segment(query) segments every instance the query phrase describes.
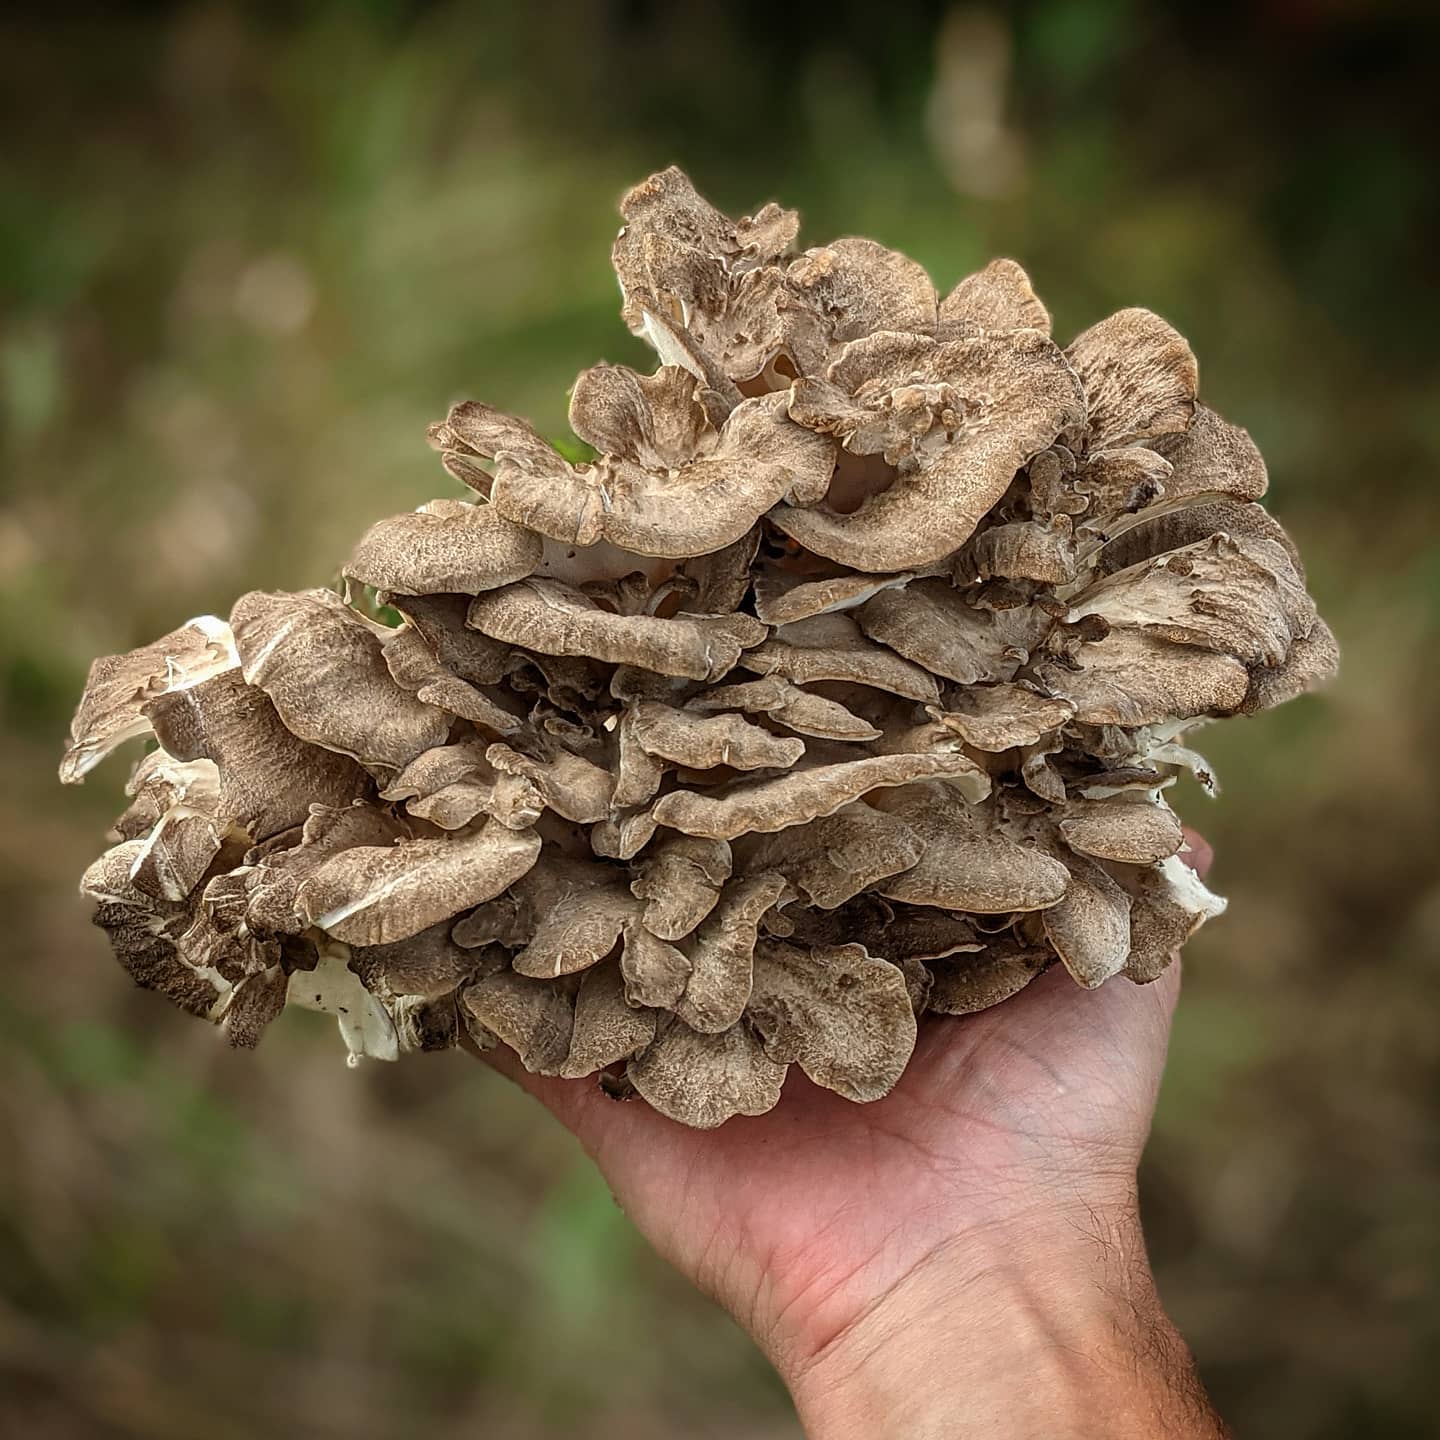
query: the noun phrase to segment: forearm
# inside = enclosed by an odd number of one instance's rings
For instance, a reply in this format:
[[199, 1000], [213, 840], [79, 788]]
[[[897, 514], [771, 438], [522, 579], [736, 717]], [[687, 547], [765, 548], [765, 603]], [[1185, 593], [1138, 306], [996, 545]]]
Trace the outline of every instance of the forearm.
[[1110, 1440], [1222, 1440], [1228, 1433], [1207, 1400], [1187, 1348], [1157, 1301], [1137, 1223], [1128, 1215], [1116, 1222], [1087, 1216], [1084, 1226], [1060, 1225], [1056, 1234], [1014, 1242], [1001, 1237], [979, 1252], [971, 1242], [935, 1254], [787, 1377], [809, 1440], [917, 1440], [974, 1435], [996, 1440], [1105, 1438]]

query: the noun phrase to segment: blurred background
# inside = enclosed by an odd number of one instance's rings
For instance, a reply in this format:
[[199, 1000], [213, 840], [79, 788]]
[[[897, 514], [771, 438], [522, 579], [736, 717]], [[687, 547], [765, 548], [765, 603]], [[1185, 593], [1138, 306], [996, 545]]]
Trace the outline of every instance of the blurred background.
[[462, 395], [485, 399], [564, 434], [565, 389], [584, 364], [647, 359], [621, 325], [608, 253], [623, 188], [672, 161], [732, 213], [775, 197], [802, 209], [806, 244], [859, 232], [916, 255], [944, 288], [997, 253], [1024, 261], [1066, 337], [1125, 303], [1155, 307], [1193, 340], [1208, 402], [1253, 431], [1271, 463], [1271, 505], [1296, 537], [1346, 656], [1338, 689], [1201, 737], [1226, 789], [1218, 805], [1190, 790], [1179, 803], [1214, 842], [1231, 913], [1195, 943], [1144, 1189], [1148, 1230], [1164, 1294], [1221, 1408], [1244, 1436], [1429, 1437], [1440, 1400], [1440, 785], [1433, 753], [1440, 700], [1440, 516], [1435, 31], [1411, 6], [1323, 0], [1207, 5], [1055, 0], [1009, 6], [619, 3], [201, 4], [8, 9], [0, 25], [0, 677], [7, 765], [0, 800], [0, 880], [7, 923], [0, 1015], [0, 1431], [34, 1437], [591, 1437], [795, 1437], [785, 1394], [741, 1335], [650, 1256], [567, 1137], [505, 1084], [459, 1054], [347, 1071], [329, 1020], [292, 1014], [249, 1056], [126, 981], [74, 890], [120, 802], [124, 760], [62, 793], [53, 766], [89, 658], [144, 642], [250, 588], [323, 584], [370, 520], [454, 489], [424, 445], [423, 427]]

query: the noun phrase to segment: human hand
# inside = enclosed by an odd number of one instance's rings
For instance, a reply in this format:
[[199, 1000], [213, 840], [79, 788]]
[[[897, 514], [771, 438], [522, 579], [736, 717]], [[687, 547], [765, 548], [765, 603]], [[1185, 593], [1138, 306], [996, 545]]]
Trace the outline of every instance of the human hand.
[[[1221, 1435], [1180, 1343], [1154, 1296], [1136, 1216], [1135, 1172], [1153, 1115], [1179, 983], [1178, 963], [1149, 987], [1119, 981], [1081, 992], [1058, 965], [1006, 1003], [964, 1019], [928, 1019], [903, 1079], [886, 1099], [861, 1106], [815, 1086], [794, 1066], [780, 1104], [765, 1116], [734, 1118], [715, 1132], [690, 1131], [641, 1104], [617, 1105], [590, 1083], [530, 1076], [508, 1050], [487, 1056], [553, 1112], [593, 1156], [624, 1210], [661, 1255], [728, 1310], [766, 1352], [790, 1388], [809, 1434], [820, 1437], [953, 1435], [961, 1423], [997, 1435]], [[1204, 874], [1209, 847], [1192, 835], [1188, 860]]]

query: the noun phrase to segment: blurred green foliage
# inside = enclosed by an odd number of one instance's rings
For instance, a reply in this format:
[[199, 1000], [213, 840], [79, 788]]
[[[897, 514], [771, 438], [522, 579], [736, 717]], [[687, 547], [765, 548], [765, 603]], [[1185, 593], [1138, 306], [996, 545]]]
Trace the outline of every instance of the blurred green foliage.
[[622, 326], [607, 258], [621, 189], [672, 160], [735, 211], [774, 197], [803, 209], [809, 241], [862, 232], [915, 254], [944, 286], [997, 252], [1026, 263], [1066, 336], [1123, 303], [1155, 307], [1192, 337], [1210, 402], [1254, 432], [1270, 460], [1273, 506], [1296, 535], [1347, 659], [1333, 694], [1201, 736], [1227, 787], [1221, 803], [1181, 798], [1215, 843], [1232, 913], [1196, 943], [1145, 1183], [1147, 1224], [1164, 1292], [1238, 1432], [1288, 1440], [1431, 1435], [1440, 1369], [1439, 916], [1435, 650], [1440, 631], [1436, 330], [1435, 27], [1405, 6], [1329, 0], [1196, 7], [1121, 0], [1044, 0], [1012, 6], [587, 3], [250, 6], [203, 0], [145, 10], [70, 8], [0, 20], [0, 696], [11, 764], [0, 831], [9, 941], [0, 1038], [0, 1429], [43, 1437], [344, 1436], [792, 1436], [784, 1394], [742, 1337], [650, 1256], [571, 1144], [535, 1109], [459, 1055], [349, 1073], [323, 1019], [288, 1019], [252, 1058], [127, 985], [72, 890], [118, 800], [124, 764], [65, 794], [51, 780], [60, 736], [89, 657], [143, 641], [250, 588], [323, 583], [368, 521], [451, 489], [423, 445], [423, 425], [467, 393], [531, 416], [565, 447], [564, 392], [582, 365], [645, 358]]

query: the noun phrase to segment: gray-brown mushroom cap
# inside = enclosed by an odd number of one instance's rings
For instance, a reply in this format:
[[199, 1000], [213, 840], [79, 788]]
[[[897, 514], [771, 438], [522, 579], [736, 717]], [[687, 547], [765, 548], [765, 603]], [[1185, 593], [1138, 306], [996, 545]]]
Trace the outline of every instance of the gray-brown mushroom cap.
[[1189, 732], [1205, 722], [1282, 703], [1333, 674], [1338, 649], [1309, 595], [1297, 547], [1260, 504], [1267, 471], [1251, 437], [1198, 402], [1195, 356], [1171, 326], [1146, 310], [1120, 310], [1060, 349], [1030, 279], [1014, 260], [994, 260], [940, 298], [921, 265], [872, 239], [799, 245], [797, 216], [774, 205], [732, 221], [671, 168], [627, 194], [613, 256], [626, 324], [659, 355], [653, 374], [601, 363], [576, 379], [569, 416], [589, 460], [497, 407], [465, 400], [426, 433], [448, 473], [472, 492], [371, 524], [344, 569], [345, 589], [243, 595], [228, 622], [204, 618], [92, 669], [61, 770], [70, 781], [131, 736], [160, 742], [132, 771], [125, 807], [81, 886], [126, 975], [250, 1049], [289, 1005], [332, 1013], [351, 1063], [433, 1050], [510, 1048], [529, 1071], [588, 1083], [702, 1129], [776, 1105], [790, 1064], [853, 1102], [878, 1099], [899, 1082], [923, 1024], [1001, 1004], [1055, 965], [1081, 986], [1153, 982], [1221, 901], [1188, 868], [1174, 782], [1188, 772], [1214, 794], [1216, 777]]
[[924, 842], [902, 820], [859, 802], [794, 829], [759, 837], [745, 846], [744, 860], [747, 871], [771, 870], [784, 875], [809, 903], [823, 910], [833, 909], [885, 879], [908, 870], [916, 864], [924, 852]]
[[448, 737], [449, 717], [398, 686], [386, 665], [380, 636], [329, 592], [313, 591], [295, 595], [252, 592], [237, 601], [230, 618], [245, 680], [267, 694], [287, 727], [298, 737], [382, 771], [397, 770]]
[[626, 1074], [638, 1093], [659, 1112], [680, 1123], [698, 1129], [712, 1129], [736, 1115], [760, 1115], [774, 1108], [779, 1099], [788, 1066], [769, 1060], [759, 1039], [741, 1024], [717, 1034], [701, 1034], [673, 1017], [659, 1029], [655, 1040], [628, 1063]]
[[676, 941], [691, 933], [713, 909], [732, 870], [732, 850], [726, 841], [676, 833], [650, 848], [639, 864], [630, 888], [635, 897], [645, 902], [643, 926], [656, 937], [668, 941]]
[[752, 984], [752, 960], [762, 918], [783, 896], [786, 886], [784, 877], [772, 872], [763, 872], [729, 882], [716, 906], [699, 927], [688, 953], [691, 967], [685, 987], [674, 1008], [676, 1014], [692, 1028], [707, 1033], [718, 1033], [738, 1023], [750, 996]]
[[879, 893], [895, 900], [981, 914], [1038, 911], [1058, 902], [1069, 884], [1066, 868], [1057, 858], [1011, 835], [990, 806], [972, 805], [948, 786], [928, 783], [877, 794], [872, 803], [900, 819], [923, 841], [925, 849], [917, 864], [878, 885]]
[[345, 575], [382, 590], [420, 596], [441, 593], [477, 594], [526, 577], [538, 569], [544, 548], [540, 536], [505, 517], [493, 507], [454, 500], [436, 500], [416, 511], [376, 522], [363, 536], [344, 567]]
[[857, 614], [863, 632], [931, 673], [966, 686], [1009, 678], [1027, 656], [1009, 651], [1005, 638], [996, 625], [992, 613], [973, 607], [946, 579], [920, 580], [902, 590], [885, 590], [867, 602]]
[[761, 679], [716, 687], [687, 701], [687, 708], [703, 712], [732, 709], [749, 714], [763, 714], [785, 728], [800, 734], [837, 740], [864, 741], [878, 739], [882, 731], [838, 702], [808, 691], [776, 674]]
[[150, 726], [143, 713], [145, 706], [161, 695], [189, 687], [238, 664], [229, 625], [213, 616], [201, 616], [147, 646], [122, 654], [99, 658], [92, 663], [70, 731], [69, 742], [59, 770], [63, 783], [76, 783], [120, 744], [149, 732]]
[[265, 691], [244, 682], [239, 669], [230, 669], [192, 686], [166, 693], [148, 703], [145, 715], [166, 753], [185, 763], [204, 760], [215, 763], [218, 788], [217, 812], [260, 842], [305, 822], [312, 804], [343, 805], [369, 791], [371, 779], [352, 759], [301, 740], [284, 723]]
[[1027, 686], [1018, 684], [965, 686], [957, 691], [944, 711], [933, 712], [937, 720], [963, 737], [969, 745], [986, 752], [999, 752], [1019, 746], [1032, 745], [1059, 729], [1073, 717], [1076, 708], [1068, 700], [1042, 694]]
[[739, 661], [745, 669], [765, 675], [779, 676], [801, 685], [827, 681], [844, 681], [873, 687], [916, 700], [934, 703], [939, 695], [937, 681], [923, 667], [868, 639], [851, 616], [840, 613], [820, 615], [778, 627], [767, 640], [746, 649]]
[[625, 985], [618, 966], [614, 962], [588, 969], [576, 993], [573, 1026], [569, 1052], [560, 1072], [564, 1078], [584, 1078], [628, 1058], [652, 1042], [656, 1033], [657, 1013], [654, 1009], [635, 1008], [627, 1001]]
[[658, 617], [609, 613], [580, 592], [555, 581], [532, 579], [477, 597], [470, 607], [468, 625], [491, 637], [553, 655], [589, 656], [611, 663], [634, 665], [660, 673], [702, 680], [717, 678], [733, 667], [746, 647], [757, 645], [765, 636], [765, 626], [747, 615]]
[[848, 945], [809, 950], [770, 941], [756, 950], [754, 986], [745, 1015], [764, 1042], [766, 1056], [781, 1064], [798, 1063], [811, 1080], [856, 1102], [869, 1102], [887, 1095], [901, 1076], [916, 1042], [916, 1021], [902, 971], [887, 961], [871, 958], [861, 945]]
[[661, 797], [652, 810], [658, 824], [713, 839], [732, 840], [743, 834], [774, 832], [828, 815], [874, 790], [936, 777], [975, 777], [979, 772], [975, 764], [960, 754], [887, 754], [790, 773], [779, 777], [731, 787], [715, 796], [681, 789]]
[[669, 313], [674, 306], [692, 303], [696, 294], [714, 290], [724, 278], [742, 275], [774, 262], [790, 248], [798, 231], [798, 214], [768, 203], [753, 216], [732, 221], [699, 196], [689, 178], [672, 166], [629, 190], [619, 206], [625, 223], [612, 249], [612, 261], [624, 298], [622, 316], [633, 333], [644, 334], [648, 316]]
[[937, 338], [948, 339], [978, 332], [1029, 329], [1048, 335], [1051, 329], [1051, 317], [1034, 290], [1030, 277], [1014, 259], [1002, 258], [990, 261], [983, 269], [959, 281], [939, 305]]
[[359, 945], [379, 945], [401, 940], [498, 895], [533, 866], [542, 846], [534, 830], [516, 831], [490, 820], [472, 834], [400, 842], [389, 847], [359, 846], [343, 851], [320, 867], [301, 887], [296, 901], [307, 921], [339, 941]]
[[650, 378], [611, 365], [582, 374], [572, 399], [571, 422], [580, 436], [617, 449], [574, 467], [553, 452], [523, 422], [507, 420], [472, 404], [454, 408], [444, 425], [496, 468], [487, 490], [492, 510], [527, 534], [587, 548], [604, 542], [640, 556], [683, 558], [712, 554], [740, 540], [771, 507], [783, 499], [809, 504], [823, 495], [834, 465], [834, 442], [792, 421], [783, 395], [756, 396], [741, 402], [715, 426], [696, 396], [696, 377], [669, 365]]
[[1090, 449], [1099, 450], [1184, 432], [1195, 414], [1198, 371], [1194, 356], [1185, 340], [1167, 323], [1148, 310], [1133, 308], [1119, 311], [1078, 336], [1065, 353], [1084, 385]]
[[1085, 988], [1094, 988], [1125, 968], [1131, 949], [1131, 903], [1124, 891], [1099, 865], [1081, 856], [1071, 855], [1063, 858], [1071, 879], [1059, 901], [1043, 910], [1044, 933], [1075, 981]]
[[[836, 435], [847, 448], [864, 455], [883, 448], [887, 461], [899, 467], [895, 483], [849, 513], [781, 506], [771, 520], [805, 548], [865, 572], [898, 572], [931, 563], [959, 548], [1008, 487], [1016, 471], [1085, 414], [1076, 377], [1053, 342], [1036, 331], [1014, 331], [941, 342], [921, 336], [880, 333], [852, 343], [828, 373], [829, 385], [852, 402], [791, 408], [802, 422]], [[865, 421], [885, 406], [884, 423], [875, 435]]]

